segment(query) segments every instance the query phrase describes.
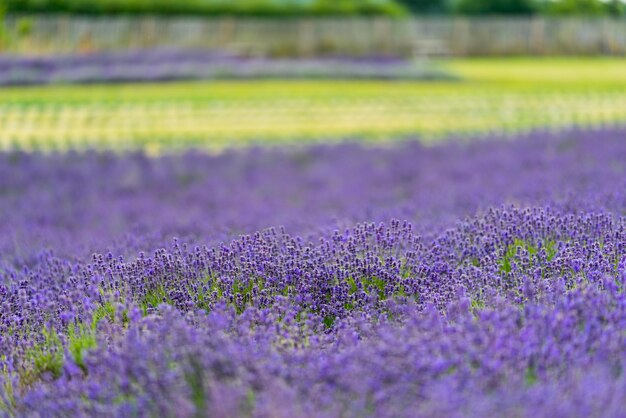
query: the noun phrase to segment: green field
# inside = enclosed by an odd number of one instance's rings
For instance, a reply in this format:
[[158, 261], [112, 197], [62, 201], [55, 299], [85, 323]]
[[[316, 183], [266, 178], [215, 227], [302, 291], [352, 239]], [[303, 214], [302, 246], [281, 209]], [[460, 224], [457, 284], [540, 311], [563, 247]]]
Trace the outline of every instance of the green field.
[[430, 142], [451, 133], [525, 130], [541, 126], [560, 127], [572, 124], [626, 123], [626, 60], [590, 58], [586, 59], [502, 59], [454, 60], [440, 64], [463, 78], [454, 82], [312, 81], [191, 82], [164, 84], [0, 88], [0, 147], [44, 148], [87, 147], [144, 147], [148, 149], [196, 145], [215, 149], [260, 142], [280, 143], [354, 138], [382, 141], [416, 135]]

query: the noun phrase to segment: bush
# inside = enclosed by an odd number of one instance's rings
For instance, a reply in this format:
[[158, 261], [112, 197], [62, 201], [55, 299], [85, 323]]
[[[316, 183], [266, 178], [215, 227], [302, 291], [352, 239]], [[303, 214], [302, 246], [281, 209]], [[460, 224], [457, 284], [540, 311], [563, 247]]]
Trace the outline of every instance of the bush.
[[97, 15], [121, 14], [194, 15], [228, 15], [273, 16], [326, 15], [391, 15], [395, 16], [405, 14], [405, 9], [393, 0], [308, 0], [304, 1], [280, 0], [184, 0], [75, 0], [6, 0], [8, 12], [21, 13], [63, 13]]
[[496, 15], [526, 15], [535, 13], [537, 9], [536, 3], [532, 0], [458, 0], [453, 6], [454, 11], [460, 14], [475, 15], [495, 14]]
[[4, 48], [4, 47], [6, 40], [5, 15], [6, 11], [6, 6], [3, 0], [0, 0], [0, 50], [1, 52]]
[[407, 7], [412, 13], [419, 14], [442, 14], [450, 12], [450, 5], [449, 1], [445, 0], [399, 0], [399, 2]]
[[545, 14], [562, 15], [584, 15], [591, 16], [604, 15], [609, 13], [609, 3], [599, 0], [562, 0], [553, 3], [551, 2], [545, 4]]

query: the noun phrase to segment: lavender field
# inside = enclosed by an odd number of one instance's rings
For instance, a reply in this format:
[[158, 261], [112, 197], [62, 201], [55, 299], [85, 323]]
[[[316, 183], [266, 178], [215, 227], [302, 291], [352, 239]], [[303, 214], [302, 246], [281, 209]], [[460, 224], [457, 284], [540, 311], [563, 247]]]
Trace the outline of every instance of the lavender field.
[[494, 134], [426, 146], [410, 140], [388, 145], [343, 144], [230, 150], [212, 155], [198, 151], [148, 156], [143, 152], [119, 153], [99, 151], [45, 153], [16, 151], [0, 153], [0, 415], [38, 417], [95, 416], [252, 417], [622, 417], [626, 408], [626, 159], [626, 128], [609, 124], [601, 128], [540, 129], [512, 137]]
[[289, 58], [252, 57], [221, 51], [195, 50], [155, 49], [124, 52], [95, 53], [78, 55], [33, 57], [25, 56], [0, 56], [0, 86], [58, 84], [114, 83], [127, 82], [152, 82], [182, 80], [250, 79], [326, 79], [455, 80], [454, 76], [432, 65], [392, 56], [366, 57], [328, 57], [303, 59]]

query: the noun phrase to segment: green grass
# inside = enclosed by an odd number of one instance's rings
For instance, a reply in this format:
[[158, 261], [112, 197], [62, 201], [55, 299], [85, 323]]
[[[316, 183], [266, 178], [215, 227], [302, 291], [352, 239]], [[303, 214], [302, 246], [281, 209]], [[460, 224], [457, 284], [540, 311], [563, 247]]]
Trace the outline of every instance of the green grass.
[[5, 88], [0, 90], [0, 148], [56, 148], [96, 146], [117, 148], [142, 147], [157, 151], [164, 147], [200, 146], [214, 149], [256, 143], [287, 143], [324, 140], [328, 141], [357, 137], [364, 140], [385, 141], [400, 137], [418, 135], [427, 141], [433, 141], [452, 133], [477, 133], [491, 131], [516, 131], [545, 126], [562, 127], [574, 124], [614, 123], [626, 121], [626, 59], [589, 58], [581, 59], [546, 59], [495, 59], [453, 60], [442, 65], [464, 78], [462, 82], [299, 81], [193, 82], [162, 84]]

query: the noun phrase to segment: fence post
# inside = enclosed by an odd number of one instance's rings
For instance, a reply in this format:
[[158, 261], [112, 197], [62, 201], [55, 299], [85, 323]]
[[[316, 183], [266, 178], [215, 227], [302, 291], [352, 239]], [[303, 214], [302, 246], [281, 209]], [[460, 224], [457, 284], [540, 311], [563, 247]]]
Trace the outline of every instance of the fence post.
[[219, 21], [219, 30], [218, 41], [216, 46], [221, 49], [226, 48], [228, 44], [232, 42], [234, 37], [235, 31], [235, 23], [234, 19], [230, 18], [224, 18]]
[[614, 33], [614, 29], [613, 20], [610, 18], [603, 18], [603, 22], [602, 41], [604, 51], [601, 52], [607, 53], [611, 55], [616, 55], [616, 51]]
[[466, 56], [468, 53], [467, 39], [470, 32], [470, 23], [468, 18], [460, 18], [458, 17], [454, 19], [452, 27], [452, 49], [455, 55], [462, 56]]
[[298, 55], [302, 57], [303, 56], [309, 56], [313, 55], [314, 51], [314, 29], [313, 22], [304, 18], [298, 19]]
[[531, 48], [529, 48], [531, 53], [542, 55], [545, 53], [544, 47], [545, 27], [545, 22], [543, 18], [539, 17], [531, 17], [531, 31], [530, 35], [531, 43]]

